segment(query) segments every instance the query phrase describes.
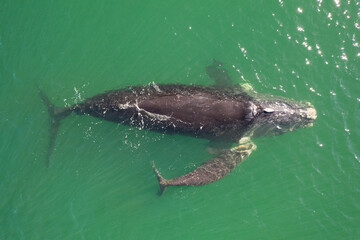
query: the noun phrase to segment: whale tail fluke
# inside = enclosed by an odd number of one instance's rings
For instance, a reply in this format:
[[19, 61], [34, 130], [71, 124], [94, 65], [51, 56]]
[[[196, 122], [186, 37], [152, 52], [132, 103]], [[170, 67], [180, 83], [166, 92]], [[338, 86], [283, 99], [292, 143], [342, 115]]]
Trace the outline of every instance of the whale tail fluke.
[[155, 173], [157, 177], [159, 183], [160, 189], [158, 193], [161, 196], [165, 191], [168, 185], [167, 182], [167, 180], [163, 178], [160, 174], [158, 170], [155, 166], [155, 165], [154, 161], [152, 166]]
[[44, 93], [43, 91], [39, 89], [39, 92], [40, 96], [47, 107], [50, 115], [50, 127], [51, 125], [50, 132], [50, 139], [48, 148], [46, 156], [46, 165], [48, 168], [50, 161], [50, 157], [55, 147], [55, 141], [60, 124], [61, 120], [66, 117], [71, 113], [71, 109], [70, 108], [62, 107], [58, 107], [51, 103], [49, 99]]

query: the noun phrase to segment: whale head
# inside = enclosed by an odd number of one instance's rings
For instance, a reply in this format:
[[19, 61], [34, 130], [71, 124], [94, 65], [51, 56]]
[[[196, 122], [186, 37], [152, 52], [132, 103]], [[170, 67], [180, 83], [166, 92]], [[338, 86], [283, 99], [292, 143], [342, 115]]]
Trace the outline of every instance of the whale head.
[[296, 101], [279, 97], [273, 97], [260, 99], [255, 103], [257, 107], [254, 111], [253, 127], [251, 130], [251, 136], [278, 135], [295, 130], [301, 128], [311, 127], [315, 121], [317, 117], [317, 113], [315, 108], [310, 102], [306, 102]]

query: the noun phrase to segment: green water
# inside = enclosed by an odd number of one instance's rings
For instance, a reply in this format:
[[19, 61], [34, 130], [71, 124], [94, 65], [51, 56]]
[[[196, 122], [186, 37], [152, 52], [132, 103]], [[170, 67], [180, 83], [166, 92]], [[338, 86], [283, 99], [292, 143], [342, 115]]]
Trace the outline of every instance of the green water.
[[[355, 239], [360, 239], [360, 47], [360, 1], [291, 1], [287, 0], [237, 1], [42, 1], [1, 0], [0, 8], [0, 239]], [[155, 161], [162, 174], [168, 178], [184, 174], [212, 156], [206, 150], [207, 140], [174, 135], [170, 136], [106, 122], [86, 116], [70, 116], [62, 122], [49, 169], [44, 165], [49, 131], [49, 115], [38, 94], [38, 87], [44, 90], [58, 106], [73, 104], [102, 91], [153, 82], [213, 85], [204, 69], [214, 58], [224, 62], [233, 80], [238, 83], [249, 82], [259, 93], [268, 93], [312, 102], [318, 111], [318, 118], [313, 128], [304, 129], [278, 136], [253, 139], [259, 148], [229, 176], [215, 183], [200, 187], [170, 187], [162, 197], [157, 196], [158, 185], [150, 163]]]

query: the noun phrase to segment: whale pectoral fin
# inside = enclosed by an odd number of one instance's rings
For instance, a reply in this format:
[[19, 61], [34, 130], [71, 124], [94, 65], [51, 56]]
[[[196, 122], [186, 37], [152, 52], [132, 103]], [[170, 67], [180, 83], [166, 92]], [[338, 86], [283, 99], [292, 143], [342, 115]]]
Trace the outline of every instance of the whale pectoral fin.
[[220, 62], [214, 59], [213, 58], [213, 63], [210, 65], [206, 67], [206, 71], [207, 75], [215, 81], [215, 85], [223, 87], [233, 87], [234, 85], [229, 75], [228, 74], [227, 70], [223, 67], [223, 63]]
[[232, 142], [230, 141], [225, 141], [221, 139], [211, 139], [207, 145], [206, 147], [206, 151], [211, 154], [216, 155], [220, 154], [227, 150], [231, 148]]
[[215, 81], [215, 85], [219, 87], [225, 88], [229, 88], [230, 89], [236, 93], [241, 94], [245, 96], [251, 96], [249, 97], [256, 95], [257, 93], [252, 86], [248, 83], [237, 84], [233, 82], [226, 69], [224, 68], [223, 63], [215, 59], [213, 59], [213, 63], [210, 65], [206, 67], [206, 71], [207, 75]]
[[225, 151], [221, 154], [205, 162], [197, 168], [191, 172], [186, 174], [169, 180], [165, 179], [161, 176], [159, 172], [153, 164], [153, 168], [157, 176], [160, 187], [160, 196], [168, 186], [195, 185], [205, 185], [218, 180], [228, 175], [235, 167], [252, 153], [256, 149], [256, 145], [252, 142], [248, 142], [248, 143], [240, 145]]

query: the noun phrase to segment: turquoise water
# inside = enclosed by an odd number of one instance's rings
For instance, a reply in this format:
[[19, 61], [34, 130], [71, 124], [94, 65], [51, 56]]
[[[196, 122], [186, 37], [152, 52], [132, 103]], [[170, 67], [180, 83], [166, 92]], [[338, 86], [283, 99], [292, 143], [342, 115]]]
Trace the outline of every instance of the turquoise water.
[[[360, 1], [296, 1], [282, 0], [274, 1], [114, 1], [20, 1], [2, 0], [0, 6], [0, 239], [360, 239], [360, 127]], [[250, 83], [257, 91], [312, 102], [318, 111], [318, 119], [313, 127], [277, 136], [253, 139], [258, 149], [229, 176], [215, 183], [200, 187], [170, 187], [162, 197], [157, 196], [158, 185], [150, 163], [155, 161], [162, 174], [168, 178], [184, 174], [212, 156], [206, 150], [207, 140], [175, 135], [165, 135], [120, 125], [85, 116], [70, 116], [62, 122], [49, 169], [44, 165], [48, 141], [49, 115], [38, 94], [38, 87], [44, 90], [55, 104], [62, 106], [76, 103], [103, 91], [153, 82], [211, 85], [213, 81], [204, 73], [213, 58], [223, 61], [233, 80], [238, 83]]]

